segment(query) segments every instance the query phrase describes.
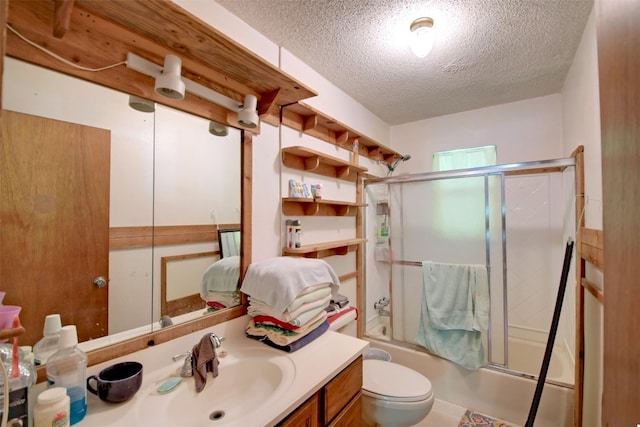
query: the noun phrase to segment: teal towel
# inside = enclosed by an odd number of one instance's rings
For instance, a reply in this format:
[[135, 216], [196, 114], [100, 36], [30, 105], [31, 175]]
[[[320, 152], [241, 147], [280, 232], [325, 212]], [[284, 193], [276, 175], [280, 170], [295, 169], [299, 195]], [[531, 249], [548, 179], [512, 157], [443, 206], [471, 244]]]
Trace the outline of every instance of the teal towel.
[[487, 329], [490, 304], [487, 270], [485, 266], [448, 264], [423, 262], [423, 288], [421, 317], [416, 338], [417, 343], [424, 346], [435, 354], [452, 361], [470, 370], [475, 370], [487, 363], [481, 332]]

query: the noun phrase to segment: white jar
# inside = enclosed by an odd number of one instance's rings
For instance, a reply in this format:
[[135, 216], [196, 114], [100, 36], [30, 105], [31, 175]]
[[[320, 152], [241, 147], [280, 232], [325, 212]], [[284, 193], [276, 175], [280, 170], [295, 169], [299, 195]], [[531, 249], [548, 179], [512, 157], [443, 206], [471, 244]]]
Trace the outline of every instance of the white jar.
[[70, 399], [64, 387], [53, 387], [42, 392], [38, 395], [36, 405], [33, 412], [34, 418], [34, 427], [70, 427]]

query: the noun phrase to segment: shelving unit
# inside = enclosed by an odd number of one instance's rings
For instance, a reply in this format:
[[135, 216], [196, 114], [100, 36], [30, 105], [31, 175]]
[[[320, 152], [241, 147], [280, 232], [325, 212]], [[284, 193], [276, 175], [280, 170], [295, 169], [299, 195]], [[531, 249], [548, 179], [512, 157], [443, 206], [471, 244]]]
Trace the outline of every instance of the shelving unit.
[[344, 255], [357, 249], [358, 246], [366, 241], [367, 239], [359, 238], [306, 245], [299, 248], [283, 248], [282, 253], [283, 256], [302, 256], [306, 258], [322, 258], [335, 255]]
[[348, 162], [302, 146], [291, 146], [282, 149], [282, 163], [289, 168], [301, 170], [333, 178], [341, 179], [346, 181], [355, 182], [359, 173], [367, 172], [367, 168]]
[[361, 204], [350, 202], [335, 201], [322, 199], [290, 198], [282, 198], [282, 211], [284, 215], [291, 216], [356, 216], [358, 207], [359, 208], [364, 206]]
[[358, 151], [360, 155], [375, 160], [383, 161], [387, 163], [391, 163], [397, 158], [402, 157], [402, 155], [394, 150], [376, 141], [361, 134], [349, 127], [332, 118], [301, 101], [283, 107], [282, 112], [281, 123], [289, 127], [313, 136], [327, 142], [348, 150], [353, 152], [354, 140], [358, 138], [359, 146]]

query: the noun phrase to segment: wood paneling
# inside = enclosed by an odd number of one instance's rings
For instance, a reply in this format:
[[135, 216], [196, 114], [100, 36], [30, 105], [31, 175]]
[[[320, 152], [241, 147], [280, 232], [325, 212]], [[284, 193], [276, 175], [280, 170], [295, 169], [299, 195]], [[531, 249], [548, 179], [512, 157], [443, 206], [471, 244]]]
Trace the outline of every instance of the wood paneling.
[[595, 7], [596, 11], [601, 120], [603, 195], [604, 259], [604, 285], [606, 296], [604, 307], [604, 363], [602, 425], [606, 427], [634, 426], [640, 423], [639, 387], [640, 371], [640, 352], [638, 303], [640, 299], [640, 222], [638, 213], [640, 209], [640, 118], [640, 55], [638, 49], [640, 43], [640, 2], [633, 0], [597, 0]]
[[363, 366], [362, 357], [360, 357], [339, 374], [328, 384], [324, 388], [324, 419], [325, 425], [329, 423], [338, 415], [351, 399], [359, 393], [362, 387]]

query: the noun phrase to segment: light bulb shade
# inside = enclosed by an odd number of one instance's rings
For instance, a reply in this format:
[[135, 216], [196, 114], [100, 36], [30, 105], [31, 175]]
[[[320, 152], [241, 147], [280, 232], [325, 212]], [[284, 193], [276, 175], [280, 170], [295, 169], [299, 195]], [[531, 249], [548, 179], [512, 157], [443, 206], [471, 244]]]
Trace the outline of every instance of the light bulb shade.
[[155, 91], [159, 94], [168, 98], [180, 100], [184, 98], [185, 94], [185, 85], [181, 78], [181, 59], [174, 55], [168, 53], [165, 57], [164, 65], [161, 76], [156, 77], [155, 84]]
[[129, 106], [135, 110], [147, 113], [154, 112], [155, 110], [155, 102], [133, 95], [129, 95]]
[[229, 132], [228, 126], [222, 124], [214, 121], [210, 121], [209, 124], [209, 133], [216, 136], [226, 136], [230, 133]]
[[244, 103], [241, 109], [238, 113], [238, 122], [243, 126], [250, 128], [256, 128], [259, 123], [259, 118], [257, 112], [257, 100], [256, 96], [250, 94], [246, 94], [244, 99]]
[[432, 18], [425, 17], [417, 19], [412, 23], [410, 27], [412, 34], [411, 33], [410, 47], [413, 53], [418, 57], [423, 58], [427, 56], [432, 49], [435, 41], [435, 34], [433, 26], [434, 22]]

